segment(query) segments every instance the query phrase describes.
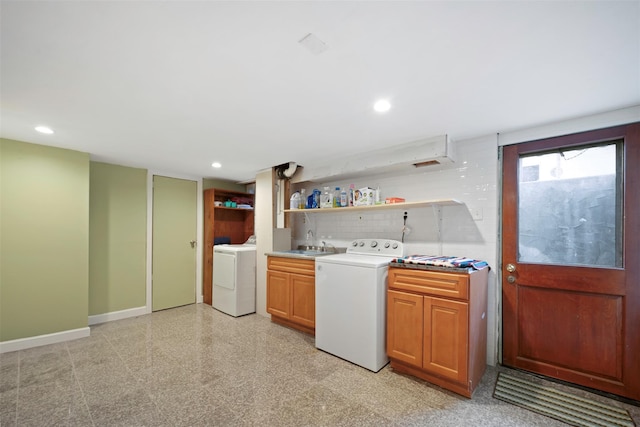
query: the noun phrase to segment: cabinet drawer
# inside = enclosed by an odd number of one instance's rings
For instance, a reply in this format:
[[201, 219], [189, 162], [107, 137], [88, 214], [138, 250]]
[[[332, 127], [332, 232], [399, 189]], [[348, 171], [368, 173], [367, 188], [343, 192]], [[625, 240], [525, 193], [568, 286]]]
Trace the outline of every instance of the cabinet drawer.
[[267, 256], [267, 269], [270, 270], [309, 275], [315, 276], [315, 261], [282, 257], [277, 257]]
[[404, 290], [424, 294], [435, 295], [465, 300], [468, 300], [469, 294], [469, 274], [462, 274], [411, 269], [403, 268], [393, 268], [389, 268], [388, 285], [389, 289]]

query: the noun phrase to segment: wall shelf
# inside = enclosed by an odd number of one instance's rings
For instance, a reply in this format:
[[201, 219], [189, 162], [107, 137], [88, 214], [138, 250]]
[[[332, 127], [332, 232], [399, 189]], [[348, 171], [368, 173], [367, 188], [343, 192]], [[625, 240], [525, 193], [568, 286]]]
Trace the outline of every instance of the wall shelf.
[[255, 209], [251, 208], [241, 208], [237, 207], [235, 208], [231, 207], [219, 206], [214, 206], [214, 209], [219, 210], [217, 209], [224, 210], [245, 211], [252, 211]]
[[284, 212], [289, 213], [337, 213], [341, 212], [378, 210], [393, 209], [402, 209], [433, 206], [444, 206], [461, 205], [464, 203], [456, 199], [440, 199], [436, 200], [410, 202], [362, 206], [358, 206], [339, 208], [328, 208], [306, 209], [285, 209]]

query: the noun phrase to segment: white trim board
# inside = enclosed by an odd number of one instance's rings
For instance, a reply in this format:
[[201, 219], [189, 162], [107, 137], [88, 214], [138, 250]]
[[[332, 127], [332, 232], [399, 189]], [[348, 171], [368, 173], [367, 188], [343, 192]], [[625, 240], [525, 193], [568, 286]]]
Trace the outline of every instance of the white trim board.
[[90, 315], [88, 318], [88, 322], [89, 326], [112, 321], [135, 317], [147, 314], [146, 306], [141, 306], [143, 307], [139, 307], [128, 309], [118, 311], [95, 315]]
[[42, 335], [8, 341], [0, 342], [0, 354], [47, 345], [69, 341], [90, 336], [90, 328], [88, 327]]
[[500, 133], [498, 136], [498, 145], [503, 146], [553, 137], [571, 134], [586, 131], [616, 126], [640, 121], [640, 105], [588, 116], [581, 117], [547, 124], [531, 128]]

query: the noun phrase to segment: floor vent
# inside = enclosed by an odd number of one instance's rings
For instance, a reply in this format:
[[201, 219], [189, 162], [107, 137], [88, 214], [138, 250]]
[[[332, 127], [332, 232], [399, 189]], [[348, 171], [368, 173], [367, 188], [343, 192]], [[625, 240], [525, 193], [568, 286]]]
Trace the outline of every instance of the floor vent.
[[502, 373], [499, 373], [496, 383], [493, 396], [498, 399], [575, 426], [585, 427], [604, 426], [612, 426], [635, 427], [635, 423], [626, 410], [621, 408], [556, 390], [550, 387], [541, 386], [530, 381]]

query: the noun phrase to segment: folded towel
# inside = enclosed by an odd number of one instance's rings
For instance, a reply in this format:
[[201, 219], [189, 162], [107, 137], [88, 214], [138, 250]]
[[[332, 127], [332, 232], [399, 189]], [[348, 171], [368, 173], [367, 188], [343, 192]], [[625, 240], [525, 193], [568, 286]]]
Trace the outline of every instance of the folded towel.
[[480, 270], [489, 266], [486, 261], [477, 260], [464, 257], [444, 256], [416, 255], [412, 255], [394, 259], [392, 262], [399, 263], [413, 264], [455, 268], [473, 268], [477, 270]]
[[223, 236], [221, 237], [214, 237], [214, 241], [213, 243], [214, 245], [229, 244], [231, 243], [231, 238], [227, 236]]

